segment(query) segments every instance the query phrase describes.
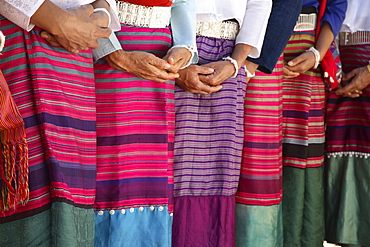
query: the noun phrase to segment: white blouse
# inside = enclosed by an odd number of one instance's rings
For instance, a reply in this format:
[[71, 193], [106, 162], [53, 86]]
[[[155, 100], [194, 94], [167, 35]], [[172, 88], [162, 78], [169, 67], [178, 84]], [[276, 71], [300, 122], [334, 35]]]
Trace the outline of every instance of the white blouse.
[[370, 0], [348, 0], [348, 7], [346, 12], [346, 16], [340, 31], [343, 32], [350, 32], [352, 33], [358, 31], [370, 31]]
[[[30, 21], [31, 17], [37, 10], [45, 0], [21, 0], [23, 1], [15, 0], [0, 0], [0, 13], [8, 19], [19, 26], [28, 31], [30, 31], [34, 26]], [[50, 0], [55, 4], [64, 9], [65, 9], [91, 3], [96, 0]], [[115, 31], [120, 30], [120, 24], [118, 19], [116, 7], [115, 0], [106, 0], [110, 5], [111, 23], [110, 27]]]
[[197, 22], [210, 22], [221, 21], [231, 19], [236, 19], [241, 27], [236, 39], [236, 44], [240, 43], [252, 46], [253, 48], [249, 56], [253, 58], [259, 58], [262, 47], [268, 21], [270, 15], [272, 4], [272, 0], [197, 0]]

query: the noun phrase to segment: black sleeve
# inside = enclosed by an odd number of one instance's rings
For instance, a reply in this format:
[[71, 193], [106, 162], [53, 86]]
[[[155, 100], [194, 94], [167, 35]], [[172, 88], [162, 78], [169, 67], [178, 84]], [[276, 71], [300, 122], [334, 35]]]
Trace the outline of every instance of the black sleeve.
[[259, 70], [265, 73], [271, 74], [276, 64], [278, 59], [283, 51], [288, 41], [292, 34], [293, 29], [295, 25], [302, 8], [302, 0], [273, 0], [273, 4], [271, 13], [269, 19], [264, 41], [260, 57], [255, 59], [247, 57], [249, 62], [250, 61], [259, 65], [258, 70]]

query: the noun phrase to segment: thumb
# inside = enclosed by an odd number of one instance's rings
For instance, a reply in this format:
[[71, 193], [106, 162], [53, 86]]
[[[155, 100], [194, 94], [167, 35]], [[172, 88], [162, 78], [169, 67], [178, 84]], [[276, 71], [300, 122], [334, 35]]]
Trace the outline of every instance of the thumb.
[[299, 56], [291, 60], [286, 64], [291, 67], [295, 66], [300, 63], [301, 63], [303, 59]]
[[80, 10], [81, 8], [83, 12], [90, 16], [91, 15], [93, 14], [94, 8], [91, 4], [87, 4], [80, 6]]
[[149, 59], [148, 63], [149, 63], [155, 67], [162, 70], [168, 70], [172, 67], [171, 64], [170, 64], [164, 60], [157, 57], [151, 54], [149, 55], [152, 55], [146, 58]]

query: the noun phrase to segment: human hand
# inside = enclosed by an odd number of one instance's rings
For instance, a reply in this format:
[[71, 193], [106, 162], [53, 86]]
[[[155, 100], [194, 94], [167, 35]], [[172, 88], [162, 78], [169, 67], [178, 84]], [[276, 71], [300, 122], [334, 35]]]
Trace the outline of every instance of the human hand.
[[67, 50], [75, 54], [76, 54], [81, 50], [86, 50], [90, 48], [97, 48], [99, 44], [98, 45], [97, 38], [108, 38], [112, 30], [108, 28], [101, 28], [94, 23], [90, 17], [93, 13], [93, 7], [90, 5], [84, 5], [79, 7], [66, 10], [62, 10], [50, 1], [46, 0], [31, 18], [31, 22], [38, 26], [46, 31], [42, 33], [42, 37], [46, 38], [50, 43], [52, 45], [59, 45], [63, 47]]
[[170, 72], [177, 73], [179, 69], [186, 65], [189, 61], [192, 55], [190, 51], [187, 49], [183, 47], [175, 47], [171, 49], [170, 50], [167, 55], [163, 57], [163, 60], [167, 61], [168, 63], [172, 65]]
[[283, 64], [284, 64], [283, 67], [283, 79], [289, 79], [294, 78], [300, 75], [300, 73], [291, 71], [288, 66], [286, 61], [284, 59]]
[[223, 87], [220, 85], [216, 86], [212, 86], [205, 84], [199, 79], [199, 75], [209, 75], [213, 73], [215, 71], [211, 68], [204, 67], [197, 65], [191, 65], [186, 68], [179, 70], [179, 78], [176, 79], [176, 84], [182, 88], [184, 90], [193, 93], [205, 95], [215, 92], [219, 91]]
[[[99, 27], [103, 28], [107, 28], [109, 24], [110, 17], [106, 13], [102, 11], [97, 11], [99, 12], [93, 12], [90, 17], [93, 23]], [[61, 45], [58, 41], [55, 36], [45, 31], [42, 31], [40, 35], [52, 46], [61, 46]], [[80, 6], [74, 8], [77, 9], [82, 8], [82, 11], [84, 11], [85, 7]]]
[[357, 68], [346, 74], [344, 76], [342, 80], [342, 86], [336, 90], [335, 91], [336, 94], [345, 97], [355, 98], [360, 96], [362, 94], [362, 90], [366, 88], [370, 83], [370, 72], [367, 68], [366, 66], [364, 67]]
[[233, 76], [235, 72], [235, 69], [233, 65], [230, 61], [216, 61], [218, 62], [214, 62], [202, 65], [202, 67], [206, 67], [211, 68], [215, 71], [211, 74], [207, 75], [200, 75], [199, 77], [202, 82], [211, 86], [217, 86], [227, 79]]
[[128, 72], [140, 78], [158, 82], [164, 82], [173, 79], [178, 78], [180, 74], [169, 72], [172, 66], [163, 60], [149, 53], [140, 51], [129, 51], [118, 50], [106, 56], [105, 55], [105, 59], [111, 67]]
[[[254, 75], [256, 70], [257, 70], [259, 65], [250, 61], [246, 60], [244, 64], [246, 69], [247, 70], [253, 75]], [[247, 82], [253, 77], [246, 77], [246, 82]]]
[[287, 79], [295, 77], [306, 72], [310, 69], [314, 67], [315, 63], [315, 56], [313, 52], [305, 52], [293, 59], [284, 65], [283, 72], [283, 78]]
[[110, 22], [110, 17], [106, 12], [102, 11], [95, 11], [97, 12], [93, 12], [90, 17], [94, 24], [98, 26], [99, 27], [103, 28], [107, 28], [109, 26]]

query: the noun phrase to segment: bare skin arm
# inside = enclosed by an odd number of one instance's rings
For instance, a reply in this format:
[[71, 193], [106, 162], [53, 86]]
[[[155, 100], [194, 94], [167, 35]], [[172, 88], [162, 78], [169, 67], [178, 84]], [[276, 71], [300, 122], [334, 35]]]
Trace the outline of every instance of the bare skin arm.
[[[284, 75], [284, 78], [288, 79], [289, 78], [293, 78], [299, 75], [304, 73], [310, 69], [314, 67], [315, 61], [315, 55], [311, 52], [303, 52], [302, 54], [285, 64], [283, 71]], [[334, 36], [329, 23], [324, 22], [321, 28], [318, 40], [317, 40], [315, 48], [319, 51], [320, 55], [320, 61], [324, 56], [329, 48], [334, 39]]]

